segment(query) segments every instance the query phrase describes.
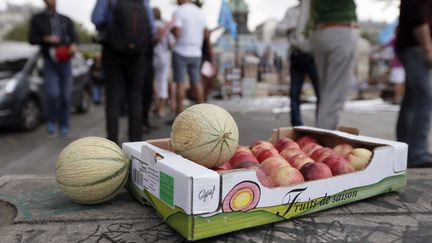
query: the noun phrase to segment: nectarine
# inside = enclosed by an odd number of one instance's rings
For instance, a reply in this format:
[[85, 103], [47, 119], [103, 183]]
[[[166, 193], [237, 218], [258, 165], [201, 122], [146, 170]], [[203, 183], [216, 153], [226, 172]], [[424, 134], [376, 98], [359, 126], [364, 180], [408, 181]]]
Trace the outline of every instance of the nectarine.
[[285, 166], [280, 168], [274, 173], [272, 177], [271, 176], [274, 185], [277, 186], [286, 186], [298, 184], [304, 182], [304, 179], [301, 173], [296, 169], [292, 167], [288, 166]]

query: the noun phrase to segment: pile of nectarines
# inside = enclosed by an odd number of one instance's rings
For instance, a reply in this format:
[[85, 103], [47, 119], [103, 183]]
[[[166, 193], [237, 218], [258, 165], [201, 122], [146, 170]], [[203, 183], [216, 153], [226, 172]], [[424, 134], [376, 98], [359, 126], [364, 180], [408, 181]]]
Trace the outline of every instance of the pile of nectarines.
[[322, 146], [317, 139], [308, 135], [304, 135], [295, 140], [288, 138], [283, 138], [279, 140], [274, 144], [267, 141], [257, 141], [248, 147], [239, 145], [231, 160], [215, 170], [222, 171], [244, 168], [255, 170], [262, 185], [269, 187], [287, 186], [301, 183], [307, 181], [321, 179], [362, 170], [366, 167], [372, 155], [370, 150], [363, 148], [355, 148], [351, 145], [346, 143], [339, 144], [332, 148]]

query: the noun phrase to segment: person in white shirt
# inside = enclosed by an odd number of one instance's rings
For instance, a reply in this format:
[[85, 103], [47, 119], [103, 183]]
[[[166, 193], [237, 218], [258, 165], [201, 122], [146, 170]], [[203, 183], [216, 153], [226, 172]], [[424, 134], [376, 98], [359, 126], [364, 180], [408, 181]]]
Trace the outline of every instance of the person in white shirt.
[[174, 80], [177, 84], [176, 111], [177, 115], [184, 109], [182, 104], [186, 94], [186, 90], [188, 86], [186, 82], [186, 72], [189, 76], [190, 81], [197, 103], [201, 103], [205, 101], [204, 97], [203, 86], [201, 80], [200, 71], [202, 55], [202, 48], [204, 36], [207, 31], [206, 24], [206, 20], [204, 15], [198, 7], [189, 0], [176, 0], [179, 6], [174, 15], [174, 26], [172, 32], [176, 38], [176, 43], [173, 52], [173, 70]]
[[171, 50], [174, 46], [175, 42], [173, 35], [164, 31], [167, 25], [170, 25], [161, 19], [161, 11], [157, 8], [153, 8], [153, 13], [155, 18], [155, 22], [156, 32], [161, 35], [161, 39], [154, 48], [153, 53], [154, 82], [155, 104], [154, 113], [160, 117], [163, 117], [165, 114], [165, 104], [168, 97], [168, 85], [169, 71], [171, 59]]
[[306, 35], [310, 14], [310, 4], [311, 0], [300, 0], [298, 5], [287, 10], [284, 19], [277, 25], [277, 32], [281, 34], [286, 34], [291, 45], [289, 56], [290, 64], [290, 106], [291, 110], [290, 114], [292, 126], [299, 126], [303, 125], [300, 108], [301, 102], [301, 96], [303, 84], [307, 75], [309, 76], [318, 102], [319, 100], [319, 76], [315, 62], [311, 52], [310, 40]]

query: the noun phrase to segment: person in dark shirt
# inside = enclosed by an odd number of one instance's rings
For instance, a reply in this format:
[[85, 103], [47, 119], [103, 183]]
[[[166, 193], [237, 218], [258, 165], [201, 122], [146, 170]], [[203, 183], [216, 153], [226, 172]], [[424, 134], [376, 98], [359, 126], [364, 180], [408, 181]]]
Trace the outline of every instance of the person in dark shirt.
[[432, 167], [432, 155], [429, 151], [428, 137], [430, 132], [432, 109], [432, 40], [431, 36], [432, 18], [432, 0], [402, 0], [400, 7], [399, 30], [397, 34], [396, 46], [396, 50], [400, 60], [406, 71], [406, 87], [404, 96], [402, 101], [396, 128], [397, 140], [409, 144], [408, 159], [408, 167]]
[[44, 0], [47, 9], [31, 17], [29, 32], [29, 43], [36, 45], [40, 45], [44, 61], [44, 68], [43, 72], [45, 84], [47, 104], [47, 130], [50, 135], [54, 135], [56, 128], [56, 123], [59, 122], [60, 134], [63, 137], [69, 137], [69, 113], [71, 92], [72, 78], [71, 64], [70, 59], [77, 50], [78, 39], [74, 27], [73, 22], [67, 17], [56, 12], [56, 0]]
[[[92, 21], [98, 31], [108, 35], [102, 44], [102, 66], [104, 74], [105, 94], [105, 109], [107, 138], [115, 143], [120, 144], [119, 137], [119, 122], [122, 84], [125, 90], [128, 107], [128, 125], [129, 141], [133, 142], [142, 140], [143, 113], [148, 114], [149, 106], [143, 107], [143, 103], [148, 104], [148, 97], [143, 97], [143, 93], [149, 93], [150, 96], [152, 91], [151, 84], [152, 62], [153, 48], [150, 44], [154, 34], [154, 19], [153, 14], [149, 5], [149, 0], [141, 0], [137, 2], [142, 5], [134, 12], [129, 9], [131, 4], [135, 4], [136, 1], [104, 0], [97, 0], [92, 13]], [[143, 39], [146, 45], [140, 50], [134, 49], [135, 44], [126, 45], [131, 48], [127, 53], [118, 48], [116, 45], [139, 39]], [[145, 20], [135, 24], [136, 18]], [[131, 12], [131, 15], [126, 14], [127, 10]], [[129, 27], [132, 31], [126, 31]], [[124, 34], [117, 34], [122, 31]]]

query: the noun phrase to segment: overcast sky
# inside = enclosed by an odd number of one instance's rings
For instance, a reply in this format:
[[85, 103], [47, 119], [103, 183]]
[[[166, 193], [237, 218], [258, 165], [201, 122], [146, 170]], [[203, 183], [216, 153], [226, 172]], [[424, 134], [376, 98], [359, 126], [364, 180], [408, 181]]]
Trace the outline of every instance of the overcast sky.
[[[296, 4], [298, 0], [245, 0], [249, 5], [250, 13], [248, 26], [252, 31], [257, 25], [270, 18], [282, 19], [286, 9]], [[398, 16], [399, 11], [397, 1], [392, 1], [392, 4], [383, 3], [376, 0], [356, 0], [357, 6], [357, 13], [360, 20], [369, 20], [390, 22]], [[58, 11], [82, 23], [91, 30], [94, 28], [90, 21], [90, 16], [96, 0], [57, 0]], [[206, 13], [207, 18], [207, 22], [210, 28], [216, 27], [218, 14], [220, 8], [221, 0], [206, 0], [202, 10]], [[175, 0], [150, 0], [151, 6], [156, 6], [160, 8], [165, 19], [170, 18], [175, 7]], [[43, 6], [43, 0], [0, 0], [0, 9], [4, 8], [7, 2], [16, 4], [33, 2], [32, 3], [39, 6]]]

